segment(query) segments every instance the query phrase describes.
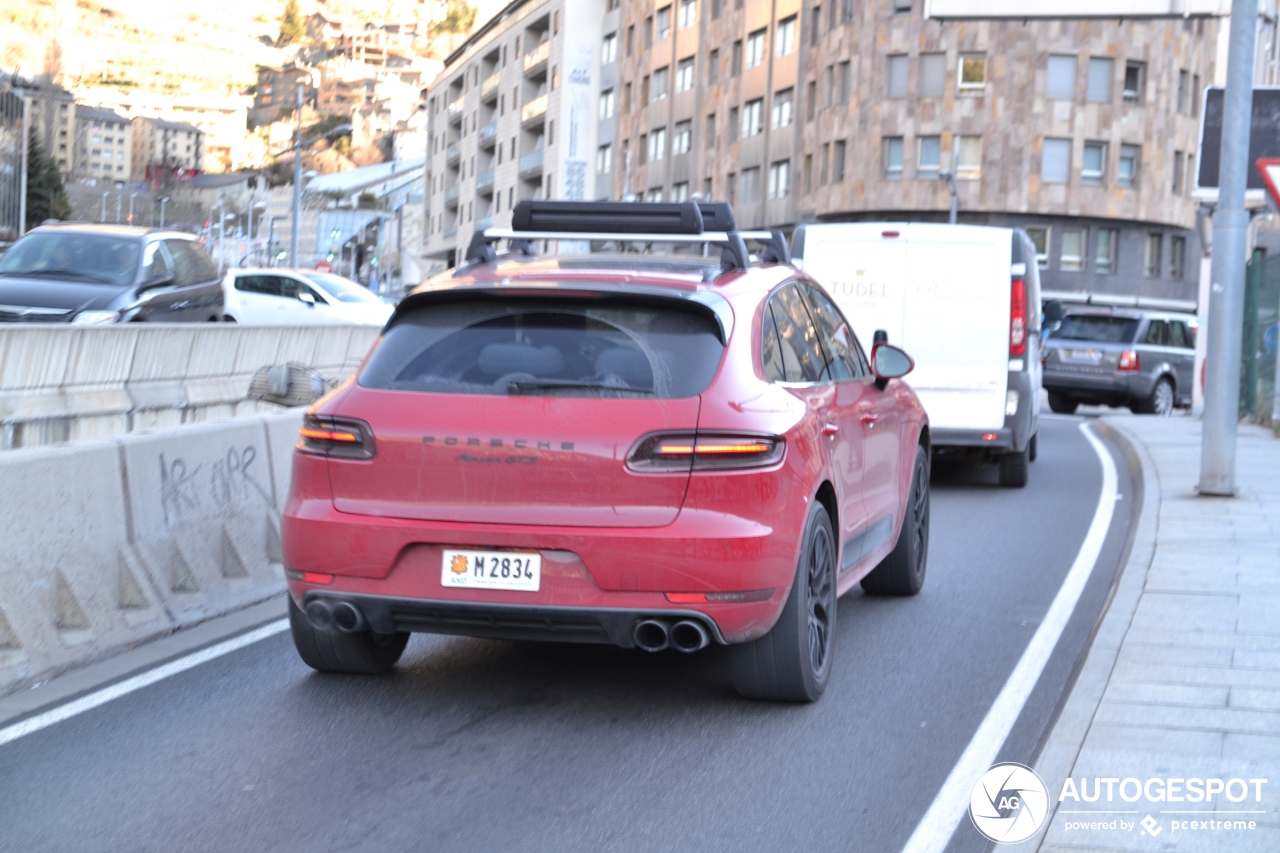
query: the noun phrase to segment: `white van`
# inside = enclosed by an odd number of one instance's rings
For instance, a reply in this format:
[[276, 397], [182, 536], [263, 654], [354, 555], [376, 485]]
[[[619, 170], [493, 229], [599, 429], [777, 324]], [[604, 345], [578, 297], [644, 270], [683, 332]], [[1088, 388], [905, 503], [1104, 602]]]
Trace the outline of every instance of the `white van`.
[[915, 370], [908, 380], [928, 412], [934, 451], [998, 461], [1001, 486], [1025, 486], [1030, 462], [1035, 460], [1041, 380], [1040, 343], [1040, 287], [1034, 247], [1022, 229], [919, 223], [870, 222], [800, 225], [794, 236], [793, 257], [797, 265], [818, 280], [834, 298], [861, 340], [869, 342], [881, 331], [915, 358]]

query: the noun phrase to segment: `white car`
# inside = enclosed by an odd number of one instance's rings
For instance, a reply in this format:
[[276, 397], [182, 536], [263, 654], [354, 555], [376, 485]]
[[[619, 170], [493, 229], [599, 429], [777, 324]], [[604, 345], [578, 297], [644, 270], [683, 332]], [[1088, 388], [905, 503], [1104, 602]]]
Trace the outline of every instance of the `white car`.
[[334, 274], [307, 270], [273, 268], [229, 270], [223, 281], [225, 322], [261, 325], [300, 325], [333, 324], [383, 325], [395, 308], [359, 284]]

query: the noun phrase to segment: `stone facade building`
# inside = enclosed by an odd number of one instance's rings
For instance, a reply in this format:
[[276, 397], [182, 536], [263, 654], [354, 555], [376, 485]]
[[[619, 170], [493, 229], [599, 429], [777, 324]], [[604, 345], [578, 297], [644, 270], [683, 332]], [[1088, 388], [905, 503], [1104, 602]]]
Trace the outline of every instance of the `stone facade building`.
[[76, 141], [75, 164], [75, 177], [83, 179], [98, 179], [115, 182], [131, 182], [133, 171], [133, 158], [132, 153], [133, 133], [130, 120], [111, 111], [77, 104], [75, 108], [75, 131]]

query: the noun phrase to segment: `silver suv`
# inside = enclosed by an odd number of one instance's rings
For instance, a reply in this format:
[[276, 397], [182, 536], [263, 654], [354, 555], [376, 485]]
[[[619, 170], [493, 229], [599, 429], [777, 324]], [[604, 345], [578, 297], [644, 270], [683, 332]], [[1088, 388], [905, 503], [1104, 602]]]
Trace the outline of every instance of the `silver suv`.
[[1193, 314], [1130, 309], [1068, 310], [1043, 346], [1043, 387], [1047, 390], [1050, 407], [1056, 413], [1072, 414], [1080, 404], [1130, 407], [1134, 413], [1168, 415], [1177, 407], [1191, 406], [1194, 370], [1196, 318]]

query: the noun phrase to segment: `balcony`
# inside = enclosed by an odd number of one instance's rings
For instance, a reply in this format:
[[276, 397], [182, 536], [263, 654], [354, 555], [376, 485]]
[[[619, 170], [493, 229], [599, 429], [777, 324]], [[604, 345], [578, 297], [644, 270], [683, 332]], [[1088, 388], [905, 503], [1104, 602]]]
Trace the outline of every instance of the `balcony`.
[[496, 99], [498, 94], [500, 73], [496, 71], [482, 81], [481, 88], [481, 100], [487, 103]]
[[460, 142], [455, 142], [447, 147], [445, 153], [446, 162], [449, 164], [454, 164], [460, 159]]
[[483, 148], [488, 149], [492, 149], [496, 140], [497, 128], [497, 123], [494, 121], [480, 128], [478, 132], [478, 144]]
[[447, 117], [450, 122], [456, 122], [461, 120], [463, 111], [464, 101], [464, 96], [460, 96], [447, 105]]
[[491, 192], [495, 181], [493, 169], [488, 169], [479, 173], [476, 178], [476, 186], [477, 192]]
[[535, 176], [540, 176], [543, 168], [545, 150], [538, 150], [523, 156], [519, 159], [519, 173], [522, 178]]
[[457, 206], [460, 190], [459, 185], [455, 185], [446, 189], [444, 195], [444, 200], [446, 205]]
[[533, 74], [545, 70], [550, 54], [550, 39], [542, 42], [531, 51], [526, 54], [523, 59], [523, 69], [525, 74]]
[[521, 120], [523, 125], [532, 125], [544, 121], [548, 106], [548, 94], [543, 94], [525, 104], [522, 108], [521, 113]]

